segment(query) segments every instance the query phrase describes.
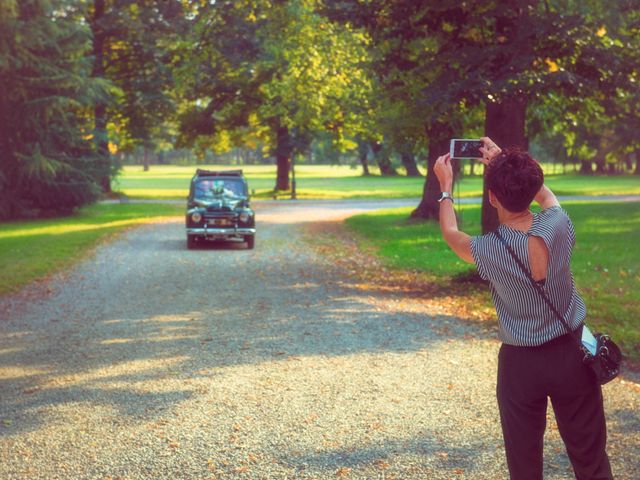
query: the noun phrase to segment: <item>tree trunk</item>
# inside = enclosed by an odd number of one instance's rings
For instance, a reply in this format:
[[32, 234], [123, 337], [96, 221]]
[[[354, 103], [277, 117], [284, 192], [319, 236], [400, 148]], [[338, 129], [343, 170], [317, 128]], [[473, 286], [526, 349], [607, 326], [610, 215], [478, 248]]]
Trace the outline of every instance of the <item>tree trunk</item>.
[[291, 199], [293, 200], [297, 199], [296, 185], [295, 164], [295, 154], [291, 155]]
[[275, 153], [277, 168], [277, 175], [275, 189], [276, 191], [283, 190], [289, 190], [290, 188], [289, 174], [291, 167], [292, 142], [288, 128], [280, 125], [276, 130], [276, 146]]
[[582, 174], [589, 175], [593, 175], [592, 162], [588, 160], [581, 160], [580, 163], [580, 168], [579, 172]]
[[406, 175], [410, 177], [417, 177], [421, 176], [416, 164], [415, 156], [412, 152], [408, 151], [404, 151], [400, 153], [402, 163], [406, 170]]
[[440, 188], [439, 183], [433, 169], [436, 161], [439, 156], [448, 151], [450, 140], [452, 137], [453, 131], [449, 125], [436, 122], [427, 126], [426, 131], [429, 141], [429, 147], [427, 159], [427, 170], [426, 179], [424, 184], [422, 198], [418, 206], [411, 212], [410, 219], [435, 220], [439, 220], [439, 205], [437, 201], [440, 194]]
[[371, 146], [374, 156], [375, 160], [379, 167], [381, 175], [388, 176], [393, 176], [397, 175], [397, 173], [392, 165], [390, 158], [389, 151], [383, 143], [379, 142], [372, 142]]
[[635, 158], [636, 164], [634, 174], [636, 175], [640, 175], [640, 150], [636, 150], [635, 153]]
[[[106, 104], [99, 99], [94, 106], [94, 140], [96, 148], [99, 177], [97, 180], [104, 193], [111, 193], [111, 164], [108, 147], [107, 120]], [[92, 32], [92, 49], [94, 58], [92, 72], [92, 77], [104, 78], [105, 74], [104, 59], [104, 47], [106, 35], [104, 29], [105, 4], [104, 0], [94, 0], [94, 9], [93, 16], [90, 20], [90, 24]]]
[[596, 166], [596, 174], [607, 174], [606, 161], [606, 150], [603, 146], [603, 141], [601, 138], [600, 143], [594, 158], [594, 162]]
[[370, 174], [368, 163], [368, 156], [369, 146], [368, 142], [362, 140], [358, 140], [357, 145], [358, 143], [358, 157], [363, 169], [363, 176], [369, 176]]
[[[489, 137], [499, 146], [503, 149], [508, 148], [528, 149], [528, 144], [525, 132], [525, 118], [527, 103], [526, 98], [516, 97], [511, 97], [498, 102], [491, 102], [486, 104], [485, 128], [485, 135]], [[487, 186], [483, 182], [482, 217], [482, 230], [484, 234], [493, 231], [499, 226], [497, 211], [489, 202]]]
[[150, 159], [149, 150], [147, 146], [145, 146], [143, 150], [143, 171], [145, 172], [149, 171]]

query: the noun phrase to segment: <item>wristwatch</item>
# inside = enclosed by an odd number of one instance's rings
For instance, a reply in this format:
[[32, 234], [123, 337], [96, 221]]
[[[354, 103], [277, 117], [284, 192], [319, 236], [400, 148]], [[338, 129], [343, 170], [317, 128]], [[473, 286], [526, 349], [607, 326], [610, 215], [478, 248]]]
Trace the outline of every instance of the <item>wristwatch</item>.
[[440, 204], [443, 200], [448, 199], [452, 201], [453, 203], [453, 198], [449, 192], [441, 192], [439, 199], [438, 197], [438, 201]]

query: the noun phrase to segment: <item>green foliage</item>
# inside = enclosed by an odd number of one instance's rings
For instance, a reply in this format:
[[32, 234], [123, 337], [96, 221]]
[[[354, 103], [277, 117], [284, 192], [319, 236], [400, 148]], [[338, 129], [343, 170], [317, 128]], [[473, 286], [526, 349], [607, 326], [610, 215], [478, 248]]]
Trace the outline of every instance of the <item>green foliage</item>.
[[[318, 2], [314, 0], [296, 0], [287, 2], [245, 1], [208, 4], [196, 9], [191, 41], [182, 45], [190, 55], [177, 72], [182, 91], [189, 101], [181, 115], [181, 143], [203, 147], [221, 146], [221, 139], [228, 139], [227, 148], [232, 147], [252, 136], [268, 145], [272, 155], [285, 160], [284, 175], [288, 174], [287, 162], [293, 154], [307, 151], [313, 137], [321, 132], [330, 132], [339, 148], [353, 146], [348, 137], [358, 123], [356, 104], [368, 86], [369, 79], [360, 64], [366, 56], [365, 39], [361, 34], [331, 22], [317, 13]], [[196, 38], [197, 49], [191, 48]]]
[[[612, 158], [616, 139], [609, 128], [599, 129], [599, 125], [611, 121], [611, 115], [587, 116], [588, 110], [579, 106], [596, 106], [592, 111], [606, 110], [607, 99], [622, 96], [622, 92], [637, 91], [635, 53], [639, 38], [631, 34], [633, 21], [619, 14], [639, 3], [632, 0], [617, 8], [604, 8], [601, 2], [531, 1], [496, 2], [492, 0], [420, 2], [409, 0], [344, 0], [328, 3], [327, 14], [336, 20], [365, 29], [371, 37], [373, 63], [380, 88], [375, 90], [379, 116], [376, 124], [385, 140], [401, 152], [419, 149], [428, 137], [428, 168], [423, 200], [411, 216], [436, 219], [439, 186], [433, 179], [432, 168], [438, 155], [445, 151], [449, 138], [461, 136], [479, 137], [481, 128], [501, 146], [527, 148], [525, 117], [527, 109], [539, 107], [538, 124], [546, 123], [547, 130], [539, 131], [541, 144], [561, 135], [572, 158], [595, 156], [600, 172], [608, 155]], [[498, 220], [485, 195], [483, 230], [489, 231]], [[547, 96], [555, 94], [561, 102], [553, 112], [545, 111]], [[580, 121], [568, 125], [566, 111], [575, 112]]]
[[70, 11], [65, 10], [66, 2], [59, 0], [27, 0], [18, 2], [3, 2], [0, 20], [0, 137], [0, 219], [44, 212], [67, 212], [95, 199], [99, 191], [96, 183], [101, 175], [94, 161], [93, 145], [89, 142], [92, 130], [90, 112], [93, 104], [103, 93], [103, 84], [90, 78], [91, 66], [87, 56], [90, 46], [90, 36], [86, 26], [79, 24]]
[[185, 100], [180, 107], [180, 134], [177, 145], [186, 146], [207, 147], [217, 140], [211, 138], [222, 131], [231, 131], [246, 128], [261, 102], [262, 96], [259, 89], [265, 74], [257, 69], [262, 48], [256, 32], [266, 22], [265, 3], [242, 0], [235, 2], [227, 1], [201, 4], [194, 2], [192, 6], [190, 32], [176, 47], [177, 62], [174, 69], [177, 85], [177, 93]]
[[[628, 101], [637, 97], [638, 33], [638, 0], [616, 3], [564, 1], [460, 2], [451, 0], [435, 2], [417, 2], [410, 0], [372, 0], [367, 2], [344, 0], [329, 3], [328, 13], [334, 19], [365, 28], [372, 37], [374, 64], [382, 84], [381, 99], [387, 96], [392, 102], [383, 108], [381, 128], [396, 127], [399, 135], [420, 136], [420, 125], [445, 118], [458, 132], [468, 131], [470, 125], [482, 123], [473, 118], [474, 108], [511, 98], [525, 98], [545, 120], [545, 132], [536, 127], [529, 133], [540, 134], [552, 130], [566, 134], [566, 148], [581, 149], [582, 154], [594, 154], [598, 149], [585, 150], [583, 137], [597, 131], [613, 118], [628, 116]], [[620, 133], [617, 144], [624, 147], [625, 141]], [[405, 114], [404, 118], [394, 113], [394, 106]]]
[[185, 32], [186, 24], [182, 2], [175, 0], [156, 0], [133, 3], [128, 0], [102, 0], [103, 14], [92, 21], [94, 36], [101, 38], [101, 52], [94, 52], [103, 56], [102, 75], [112, 83], [113, 89], [108, 111], [112, 132], [121, 150], [130, 151], [138, 147], [150, 149], [172, 135], [172, 123], [175, 119], [174, 81], [171, 66], [174, 61], [175, 44]]
[[299, 0], [286, 3], [272, 15], [272, 19], [260, 33], [265, 46], [264, 68], [275, 73], [262, 87], [266, 100], [261, 107], [261, 116], [266, 119], [277, 116], [290, 129], [294, 128], [307, 132], [328, 131], [334, 133], [339, 141], [344, 137], [345, 126], [350, 127], [350, 134], [354, 134], [358, 122], [355, 116], [361, 100], [366, 102], [366, 95], [370, 87], [370, 80], [364, 67], [366, 37], [361, 33], [331, 22], [316, 12], [318, 2], [311, 0]]

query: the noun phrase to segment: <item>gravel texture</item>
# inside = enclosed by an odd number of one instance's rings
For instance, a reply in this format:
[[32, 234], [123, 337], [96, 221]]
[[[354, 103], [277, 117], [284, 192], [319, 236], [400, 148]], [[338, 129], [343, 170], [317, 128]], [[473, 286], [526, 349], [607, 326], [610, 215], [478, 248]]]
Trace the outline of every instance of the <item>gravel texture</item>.
[[[493, 331], [443, 314], [438, 305], [426, 299], [409, 299], [383, 289], [364, 289], [327, 259], [317, 255], [303, 243], [301, 231], [305, 222], [329, 220], [381, 205], [349, 201], [315, 207], [259, 205], [256, 250], [248, 251], [239, 245], [219, 245], [187, 251], [182, 221], [152, 224], [128, 232], [102, 247], [71, 272], [32, 285], [18, 294], [0, 299], [0, 479], [502, 479], [507, 477], [495, 395], [496, 356], [499, 345]], [[640, 475], [640, 386], [627, 378], [604, 387], [610, 437], [609, 450], [617, 479], [637, 479]], [[545, 479], [573, 478], [551, 412], [545, 450]]]

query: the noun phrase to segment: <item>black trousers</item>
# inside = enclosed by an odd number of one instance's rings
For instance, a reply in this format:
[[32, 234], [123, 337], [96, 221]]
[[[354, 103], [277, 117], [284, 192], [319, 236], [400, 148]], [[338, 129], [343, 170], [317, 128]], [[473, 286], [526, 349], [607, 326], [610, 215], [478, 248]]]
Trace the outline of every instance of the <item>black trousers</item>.
[[558, 427], [577, 480], [596, 480], [613, 478], [606, 450], [606, 428], [601, 389], [588, 368], [582, 362], [582, 354], [571, 336], [565, 335], [538, 347], [519, 347], [503, 344], [499, 352], [497, 394], [508, 466], [512, 480], [541, 480], [543, 469], [543, 438], [546, 425], [547, 397], [551, 399]]

